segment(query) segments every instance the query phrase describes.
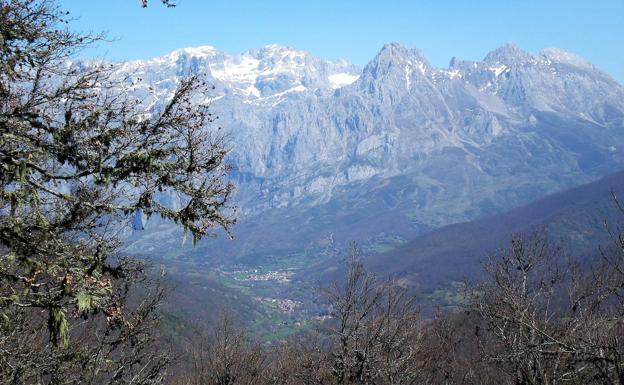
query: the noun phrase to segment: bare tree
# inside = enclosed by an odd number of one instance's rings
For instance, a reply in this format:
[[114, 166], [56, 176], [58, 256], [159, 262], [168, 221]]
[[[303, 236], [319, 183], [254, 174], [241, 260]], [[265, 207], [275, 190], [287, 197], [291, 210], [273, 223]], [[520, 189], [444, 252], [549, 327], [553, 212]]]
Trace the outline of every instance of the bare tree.
[[374, 275], [366, 273], [354, 247], [347, 263], [346, 282], [342, 285], [337, 283], [321, 291], [329, 302], [332, 320], [329, 332], [332, 343], [329, 353], [331, 372], [336, 384], [412, 384], [423, 379], [422, 364], [422, 324], [414, 298], [409, 296], [406, 291], [394, 282], [380, 282]]
[[274, 350], [270, 356], [269, 376], [267, 376], [267, 384], [280, 385], [305, 385], [332, 384], [334, 380], [332, 373], [329, 353], [330, 349], [329, 343], [324, 336], [312, 331], [299, 334], [286, 341], [284, 345]]
[[268, 375], [267, 368], [267, 354], [257, 342], [253, 342], [242, 329], [234, 326], [230, 315], [226, 313], [222, 317], [218, 326], [211, 335], [199, 330], [189, 343], [188, 359], [190, 363], [190, 367], [183, 369], [183, 373], [176, 379], [176, 383], [188, 385], [250, 385], [263, 383]]
[[[576, 351], [580, 369], [576, 371], [584, 383], [617, 384], [624, 384], [624, 308], [624, 232], [619, 228], [612, 229], [606, 222], [605, 227], [611, 239], [611, 243], [600, 248], [597, 257], [593, 259], [590, 270], [575, 267], [573, 271], [573, 281], [569, 288], [569, 308], [565, 318], [565, 329], [571, 336], [570, 344]], [[624, 209], [614, 194], [613, 201], [616, 209], [624, 216]]]
[[428, 322], [424, 331], [424, 344], [427, 348], [424, 353], [428, 359], [425, 363], [424, 370], [431, 379], [430, 383], [435, 384], [458, 385], [497, 385], [505, 382], [506, 376], [498, 370], [487, 358], [492, 353], [491, 349], [496, 345], [489, 335], [482, 332], [483, 322], [477, 314], [467, 311], [452, 313], [445, 313], [439, 312]]
[[618, 286], [618, 264], [615, 257], [619, 252], [617, 247], [602, 252], [603, 260], [594, 263], [589, 271], [579, 268], [574, 261], [568, 261], [563, 267], [557, 266], [558, 256], [557, 249], [551, 246], [543, 235], [535, 234], [528, 237], [515, 236], [510, 248], [493, 258], [486, 268], [490, 280], [477, 286], [473, 293], [473, 309], [484, 322], [480, 341], [484, 345], [483, 354], [490, 364], [498, 368], [503, 373], [507, 383], [524, 384], [622, 384], [623, 360], [621, 303], [622, 286]]
[[554, 264], [557, 253], [549, 244], [545, 237], [539, 234], [528, 237], [515, 236], [512, 240], [510, 249], [501, 252], [490, 260], [485, 269], [491, 280], [477, 286], [474, 295], [475, 299], [474, 306], [475, 310], [486, 322], [486, 332], [491, 333], [496, 337], [497, 344], [489, 347], [488, 357], [491, 363], [497, 366], [518, 384], [556, 384], [565, 381], [568, 374], [569, 366], [564, 353], [571, 351], [562, 329], [558, 327], [556, 320], [561, 316], [555, 298], [563, 282], [562, 276]]

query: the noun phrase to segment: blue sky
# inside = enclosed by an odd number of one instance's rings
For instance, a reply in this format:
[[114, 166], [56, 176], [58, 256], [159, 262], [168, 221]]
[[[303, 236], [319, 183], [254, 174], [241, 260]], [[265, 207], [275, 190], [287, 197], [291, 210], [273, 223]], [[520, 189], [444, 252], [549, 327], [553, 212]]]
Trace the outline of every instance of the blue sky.
[[564, 1], [547, 0], [449, 1], [422, 0], [400, 1], [332, 0], [297, 1], [269, 0], [178, 0], [176, 8], [168, 9], [160, 5], [159, 0], [151, 0], [150, 8], [142, 9], [136, 0], [61, 0], [59, 4], [76, 18], [72, 27], [82, 31], [105, 31], [114, 41], [84, 52], [84, 56], [102, 56], [112, 60], [123, 60], [156, 57], [181, 47], [210, 45], [232, 54], [274, 43], [296, 47], [330, 60], [343, 58], [362, 66], [372, 59], [385, 42], [399, 42], [411, 47], [419, 47], [434, 66], [446, 67], [452, 56], [473, 60], [482, 59], [487, 52], [508, 42], [514, 42], [532, 53], [546, 47], [559, 47], [579, 54], [624, 83], [624, 0]]

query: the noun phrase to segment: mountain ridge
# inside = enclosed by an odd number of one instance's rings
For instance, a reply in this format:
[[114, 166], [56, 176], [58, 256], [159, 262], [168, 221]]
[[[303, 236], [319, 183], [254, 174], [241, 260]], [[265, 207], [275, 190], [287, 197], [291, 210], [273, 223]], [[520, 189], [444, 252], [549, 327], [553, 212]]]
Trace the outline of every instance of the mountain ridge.
[[[120, 76], [141, 76], [145, 81], [134, 89], [153, 108], [158, 108], [183, 75], [192, 73], [204, 75], [216, 85], [208, 99], [214, 112], [221, 117], [231, 138], [230, 163], [235, 167], [231, 177], [238, 186], [236, 202], [240, 207], [241, 224], [263, 223], [266, 228], [281, 232], [279, 215], [301, 215], [301, 224], [318, 209], [330, 216], [312, 220], [329, 225], [301, 238], [302, 245], [315, 244], [341, 225], [331, 215], [351, 212], [354, 207], [371, 207], [379, 215], [383, 209], [401, 219], [377, 226], [375, 232], [409, 238], [424, 230], [488, 215], [529, 202], [541, 196], [595, 180], [624, 166], [624, 88], [610, 76], [565, 51], [551, 49], [535, 55], [509, 44], [491, 52], [480, 62], [453, 60], [447, 70], [430, 67], [420, 51], [394, 43], [388, 44], [360, 71], [346, 62], [331, 63], [292, 48], [274, 46], [233, 57], [210, 48], [185, 49], [165, 59], [121, 64], [118, 69]], [[347, 73], [353, 81], [335, 89], [329, 77]], [[146, 87], [155, 87], [156, 97], [150, 96]], [[368, 227], [363, 216], [357, 225]]]

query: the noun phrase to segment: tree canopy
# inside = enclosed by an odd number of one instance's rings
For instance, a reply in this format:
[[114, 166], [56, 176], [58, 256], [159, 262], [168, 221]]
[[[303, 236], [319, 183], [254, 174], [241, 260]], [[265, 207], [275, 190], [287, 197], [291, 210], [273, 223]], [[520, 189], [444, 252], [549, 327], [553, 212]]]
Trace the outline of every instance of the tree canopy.
[[[102, 314], [109, 328], [122, 328], [132, 325], [132, 311], [127, 314], [119, 284], [129, 285], [138, 265], [119, 253], [120, 239], [132, 215], [157, 216], [177, 224], [190, 234], [195, 241], [219, 228], [227, 230], [234, 222], [234, 210], [228, 202], [234, 187], [227, 180], [226, 150], [219, 130], [210, 128], [216, 117], [197, 100], [211, 89], [199, 76], [190, 76], [182, 80], [173, 94], [163, 106], [149, 107], [126, 91], [128, 80], [115, 76], [115, 67], [109, 63], [75, 61], [75, 53], [101, 37], [74, 33], [68, 27], [67, 15], [52, 0], [0, 0], [0, 317], [7, 321], [3, 333], [10, 334], [16, 331], [9, 321], [28, 316], [33, 326], [37, 324], [32, 317], [43, 317], [52, 347], [67, 347], [70, 341], [72, 320]], [[181, 205], [170, 204], [172, 195]]]

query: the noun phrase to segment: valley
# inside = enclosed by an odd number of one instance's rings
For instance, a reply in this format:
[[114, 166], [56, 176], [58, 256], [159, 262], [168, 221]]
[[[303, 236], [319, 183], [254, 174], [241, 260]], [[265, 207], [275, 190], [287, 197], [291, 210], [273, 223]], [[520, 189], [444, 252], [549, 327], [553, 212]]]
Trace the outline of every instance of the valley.
[[[507, 246], [512, 235], [544, 232], [565, 251], [565, 255], [590, 258], [598, 254], [598, 247], [609, 243], [608, 229], [617, 229], [624, 224], [624, 220], [618, 212], [613, 196], [624, 196], [624, 172], [609, 175], [595, 182], [542, 198], [527, 205], [502, 213], [473, 221], [445, 226], [408, 240], [390, 236], [373, 239], [356, 245], [366, 267], [379, 276], [392, 278], [416, 295], [423, 314], [429, 317], [439, 310], [452, 311], [462, 303], [464, 283], [480, 279], [483, 264], [491, 254]], [[305, 253], [262, 255], [220, 264], [224, 260], [199, 254], [201, 248], [186, 247], [184, 253], [163, 261], [170, 276], [178, 282], [177, 290], [188, 296], [189, 291], [199, 291], [212, 298], [200, 300], [193, 306], [206, 307], [202, 312], [195, 309], [201, 322], [216, 322], [214, 311], [231, 311], [246, 321], [246, 327], [266, 342], [271, 343], [285, 338], [294, 333], [318, 326], [330, 310], [319, 295], [319, 289], [341, 280], [344, 273], [344, 261], [349, 252], [349, 246], [338, 247], [331, 236], [314, 248], [308, 248]], [[185, 306], [179, 304], [172, 312], [186, 312]]]

